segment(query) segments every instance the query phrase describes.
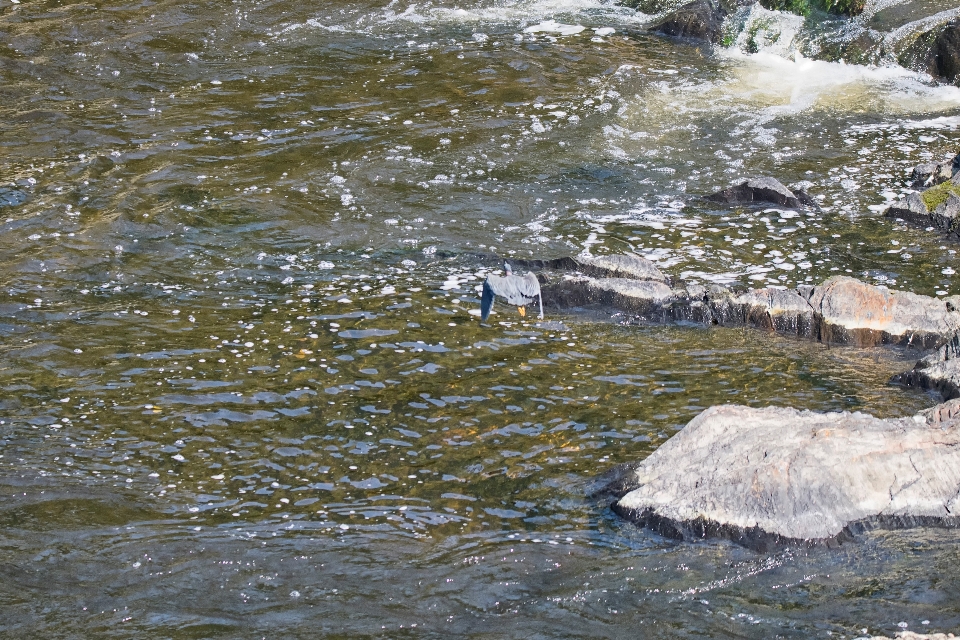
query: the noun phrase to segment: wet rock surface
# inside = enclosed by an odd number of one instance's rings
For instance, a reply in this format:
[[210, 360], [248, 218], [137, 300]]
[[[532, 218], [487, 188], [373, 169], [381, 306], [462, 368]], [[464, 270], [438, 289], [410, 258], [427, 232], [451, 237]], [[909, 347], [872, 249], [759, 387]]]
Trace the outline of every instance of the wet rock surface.
[[960, 301], [954, 297], [946, 300], [870, 285], [849, 277], [837, 276], [812, 289], [809, 300], [818, 319], [818, 339], [824, 342], [865, 346], [879, 344], [899, 344], [931, 348], [937, 345], [960, 328]]
[[[850, 277], [832, 277], [819, 286], [805, 285], [793, 290], [772, 287], [734, 291], [719, 285], [670, 286], [670, 279], [646, 259], [631, 253], [617, 256], [565, 258], [551, 261], [516, 261], [519, 266], [542, 269], [538, 275], [546, 309], [561, 312], [577, 308], [608, 313], [625, 313], [641, 320], [657, 322], [687, 321], [726, 326], [748, 326], [829, 343], [863, 346], [895, 344], [934, 349], [960, 329], [960, 298], [944, 300], [867, 284]], [[600, 274], [596, 278], [586, 273]]]
[[712, 43], [717, 43], [721, 41], [723, 33], [723, 21], [727, 14], [721, 5], [710, 0], [696, 0], [681, 6], [650, 26], [652, 32], [669, 36], [708, 41]]
[[816, 206], [815, 202], [804, 191], [799, 190], [795, 193], [774, 178], [770, 177], [760, 177], [747, 180], [741, 183], [707, 196], [710, 201], [736, 205], [756, 203], [770, 203], [792, 208], [799, 208], [803, 206]]
[[912, 417], [883, 420], [864, 413], [821, 413], [774, 407], [760, 409], [734, 405], [716, 406], [704, 411], [645, 460], [610, 479], [611, 492], [624, 494], [612, 507], [620, 515], [671, 538], [690, 540], [721, 536], [756, 549], [768, 549], [784, 544], [837, 544], [871, 528], [894, 528], [924, 525], [957, 527], [956, 514], [960, 508], [960, 427], [957, 400]]
[[960, 155], [937, 163], [928, 163], [916, 166], [911, 173], [911, 185], [923, 191], [908, 194], [892, 204], [883, 214], [887, 217], [898, 219], [924, 227], [932, 227], [945, 233], [960, 234], [958, 219], [960, 215]]
[[922, 33], [899, 57], [900, 63], [905, 66], [928, 73], [949, 83], [956, 84], [960, 83], [960, 19], [955, 19]]
[[958, 155], [950, 159], [940, 162], [934, 162], [917, 165], [913, 170], [911, 174], [911, 186], [914, 188], [924, 188], [936, 185], [950, 180], [960, 169], [960, 153]]
[[667, 278], [652, 262], [635, 254], [614, 254], [599, 256], [578, 256], [575, 260], [580, 270], [589, 275], [597, 275], [603, 277], [617, 277], [666, 282]]
[[940, 393], [944, 399], [960, 398], [960, 348], [960, 334], [956, 334], [935, 351], [918, 361], [913, 369], [898, 375], [894, 377], [893, 382]]

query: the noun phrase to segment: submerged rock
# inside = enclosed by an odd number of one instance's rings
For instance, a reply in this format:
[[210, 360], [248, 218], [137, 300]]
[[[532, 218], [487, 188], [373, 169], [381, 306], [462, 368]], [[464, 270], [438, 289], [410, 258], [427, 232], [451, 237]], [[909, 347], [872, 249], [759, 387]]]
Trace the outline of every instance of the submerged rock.
[[754, 408], [730, 405], [708, 408], [641, 463], [611, 481], [617, 491], [629, 491], [614, 504], [615, 513], [672, 538], [690, 540], [711, 537], [728, 538], [756, 549], [766, 549], [784, 543], [836, 544], [870, 528], [927, 525], [956, 526], [960, 499], [960, 425], [955, 416], [959, 408], [954, 402], [942, 412], [929, 411], [909, 418], [881, 419], [862, 413], [818, 413], [788, 408]]
[[773, 177], [761, 177], [747, 180], [741, 183], [707, 196], [707, 200], [730, 204], [746, 204], [764, 202], [792, 208], [799, 208], [804, 205], [816, 207], [816, 203], [804, 191], [793, 192]]
[[18, 189], [7, 187], [0, 187], [0, 207], [12, 206], [17, 206], [24, 203], [28, 198], [27, 193]]
[[723, 23], [727, 13], [721, 5], [711, 0], [695, 0], [679, 7], [650, 26], [651, 31], [669, 36], [703, 40], [713, 43], [719, 43], [723, 36]]

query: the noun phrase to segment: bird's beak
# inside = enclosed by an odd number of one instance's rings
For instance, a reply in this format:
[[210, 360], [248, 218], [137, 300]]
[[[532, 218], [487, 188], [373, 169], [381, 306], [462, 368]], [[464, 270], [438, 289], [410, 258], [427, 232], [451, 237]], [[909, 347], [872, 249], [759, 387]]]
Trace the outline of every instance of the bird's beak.
[[521, 306], [517, 308], [521, 317], [525, 317], [526, 313], [525, 306]]

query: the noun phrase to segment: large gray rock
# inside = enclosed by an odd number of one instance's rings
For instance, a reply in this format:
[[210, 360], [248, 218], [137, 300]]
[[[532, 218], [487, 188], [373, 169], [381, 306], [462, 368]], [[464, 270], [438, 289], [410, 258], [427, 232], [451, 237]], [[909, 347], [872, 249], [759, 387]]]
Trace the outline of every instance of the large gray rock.
[[769, 203], [792, 208], [799, 208], [804, 205], [811, 206], [816, 206], [815, 202], [803, 191], [793, 192], [773, 177], [760, 177], [750, 179], [741, 183], [707, 196], [708, 200], [729, 204]]
[[838, 543], [867, 528], [925, 525], [956, 526], [960, 505], [960, 426], [956, 418], [957, 402], [907, 418], [882, 420], [863, 413], [818, 413], [787, 408], [754, 408], [730, 405], [707, 409], [646, 459], [614, 480], [615, 492], [629, 491], [613, 505], [618, 514], [675, 539], [697, 539], [710, 536], [726, 537], [758, 549], [785, 543]]
[[869, 346], [881, 344], [897, 344], [931, 348], [940, 344], [960, 328], [960, 300], [943, 300], [910, 292], [890, 290], [885, 287], [870, 285], [850, 277], [835, 276], [810, 291], [809, 301], [818, 320], [817, 338], [823, 342]]
[[765, 288], [750, 290], [736, 298], [736, 302], [744, 307], [744, 323], [756, 327], [775, 331], [779, 333], [806, 336], [812, 335], [816, 319], [813, 308], [807, 299], [794, 290]]

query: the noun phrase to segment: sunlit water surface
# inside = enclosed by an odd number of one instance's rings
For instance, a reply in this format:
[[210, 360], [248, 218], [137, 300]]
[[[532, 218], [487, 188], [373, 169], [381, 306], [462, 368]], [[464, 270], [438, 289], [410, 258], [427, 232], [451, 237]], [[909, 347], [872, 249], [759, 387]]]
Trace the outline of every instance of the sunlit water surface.
[[[648, 256], [680, 282], [794, 286], [840, 273], [929, 295], [957, 294], [955, 243], [876, 215], [903, 191], [910, 166], [957, 151], [960, 92], [908, 72], [704, 49], [639, 33], [646, 16], [594, 0], [285, 3], [239, 1], [224, 5], [25, 2], [0, 4], [0, 260], [2, 265], [0, 403], [0, 631], [11, 637], [815, 637], [908, 629], [956, 630], [960, 625], [955, 534], [929, 530], [874, 534], [841, 548], [757, 554], [720, 541], [678, 545], [616, 520], [604, 501], [585, 498], [588, 481], [617, 463], [642, 459], [706, 407], [727, 402], [908, 415], [937, 399], [888, 385], [890, 376], [913, 365], [917, 351], [834, 349], [748, 330], [645, 326], [548, 309], [549, 324], [537, 326], [503, 307], [487, 329], [471, 313], [494, 254], [524, 258], [633, 250]], [[823, 211], [719, 210], [698, 197], [753, 173], [806, 184]]]

